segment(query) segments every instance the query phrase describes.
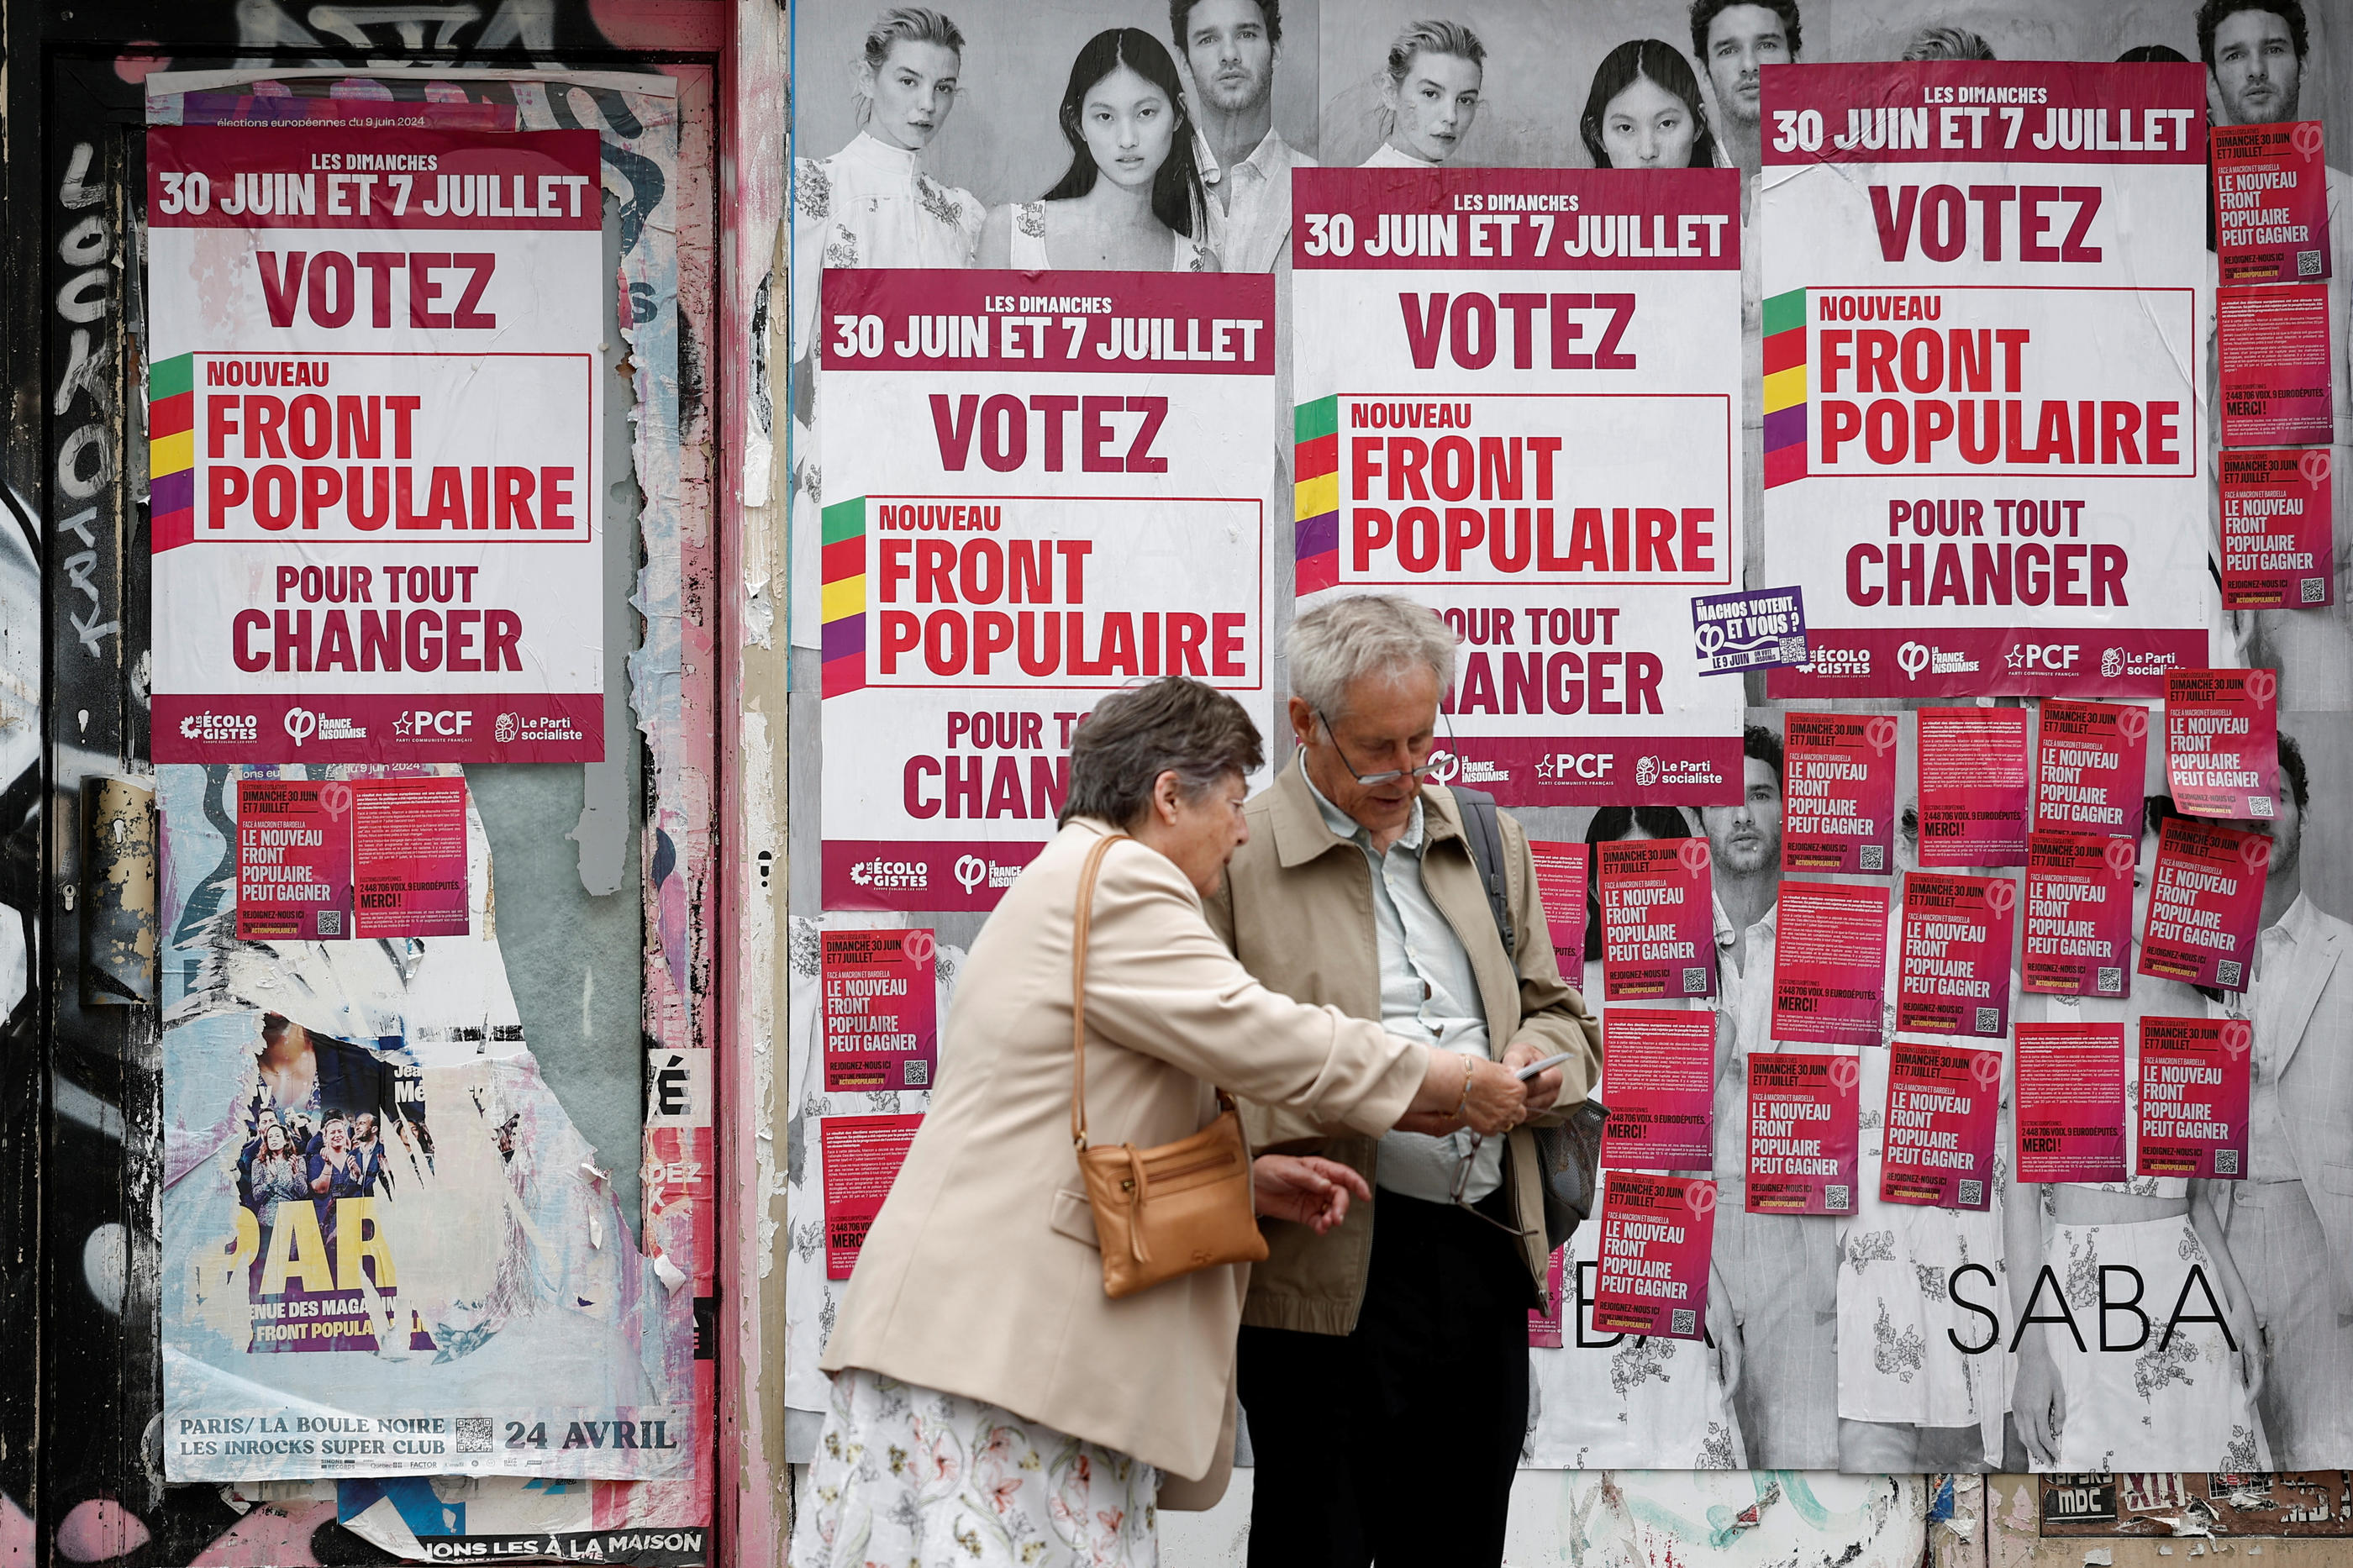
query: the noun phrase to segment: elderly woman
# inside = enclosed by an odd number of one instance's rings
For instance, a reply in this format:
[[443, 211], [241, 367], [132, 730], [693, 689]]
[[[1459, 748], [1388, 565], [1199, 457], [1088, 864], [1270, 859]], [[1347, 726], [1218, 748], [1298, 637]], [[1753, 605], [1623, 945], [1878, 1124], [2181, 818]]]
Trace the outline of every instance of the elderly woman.
[[[1077, 731], [1061, 831], [1013, 885], [973, 948], [944, 1034], [934, 1105], [862, 1248], [823, 1361], [834, 1384], [793, 1558], [805, 1568], [987, 1561], [1029, 1565], [1155, 1563], [1158, 1506], [1208, 1507], [1223, 1491], [1233, 1446], [1236, 1334], [1246, 1277], [1240, 1266], [1212, 1266], [1115, 1300], [1106, 1296], [1092, 1212], [1071, 1150], [1072, 954], [1081, 868], [1097, 843], [1116, 834], [1093, 892], [1085, 986], [1086, 1110], [1096, 1141], [1150, 1146], [1191, 1135], [1215, 1117], [1217, 1087], [1373, 1137], [1416, 1112], [1418, 1124], [1504, 1132], [1524, 1117], [1526, 1089], [1505, 1067], [1394, 1037], [1376, 1024], [1286, 1000], [1256, 982], [1211, 932], [1201, 904], [1246, 837], [1243, 778], [1261, 763], [1261, 738], [1240, 704], [1199, 683], [1171, 678], [1108, 697]], [[1327, 1230], [1367, 1188], [1343, 1165], [1305, 1156], [1256, 1163], [1259, 1211]]]

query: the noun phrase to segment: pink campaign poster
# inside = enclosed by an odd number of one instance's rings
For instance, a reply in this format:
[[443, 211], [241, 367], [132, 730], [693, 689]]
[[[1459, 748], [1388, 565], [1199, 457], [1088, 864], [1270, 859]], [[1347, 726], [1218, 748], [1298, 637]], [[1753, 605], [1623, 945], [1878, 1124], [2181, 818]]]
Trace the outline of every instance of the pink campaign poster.
[[2050, 698], [2041, 702], [2034, 798], [2034, 826], [2120, 837], [2137, 843], [2142, 828], [2149, 710], [2137, 704], [2109, 704]]
[[2324, 128], [2318, 120], [2236, 126], [2213, 125], [2209, 133], [2220, 279], [2229, 284], [2313, 281], [2332, 276]]
[[2124, 1025], [2116, 1023], [2021, 1024], [2016, 1027], [2016, 1083], [2014, 1101], [2020, 1181], [2103, 1183], [2126, 1180]]
[[1717, 1188], [1712, 1180], [1640, 1176], [1620, 1173], [1606, 1183], [1601, 1217], [1600, 1252], [1594, 1287], [1591, 1328], [1597, 1335], [1618, 1333], [1697, 1340], [1703, 1336]]
[[1710, 1169], [1713, 1145], [1715, 1014], [1711, 1011], [1662, 1011], [1612, 1006], [1604, 1018], [1604, 1079], [1609, 1088], [1609, 1116], [1606, 1120], [1600, 1162], [1604, 1169]]
[[2224, 447], [2326, 445], [2333, 437], [2327, 284], [2296, 284], [2219, 288], [2216, 310]]
[[1588, 913], [1588, 858], [1590, 847], [1581, 842], [1530, 840], [1530, 848], [1535, 869], [1536, 885], [1561, 976], [1581, 992], [1584, 988], [1583, 959]]
[[1980, 878], [1916, 871], [1905, 877], [1896, 1028], [2000, 1039], [2007, 1031], [2017, 884], [2007, 878]]
[[2000, 1050], [1951, 1047], [1899, 1040], [1892, 1047], [1880, 1195], [1882, 1202], [1979, 1210], [1989, 1205], [2002, 1067]]
[[1702, 998], [1715, 994], [1716, 972], [1711, 864], [1708, 841], [1704, 838], [1612, 841], [1599, 846], [1599, 891], [1602, 922], [1605, 994], [1608, 1003]]
[[1881, 1037], [1890, 893], [1887, 888], [1783, 881], [1779, 895], [1774, 962], [1771, 1036], [1777, 1040], [1838, 1045], [1877, 1045]]
[[351, 785], [343, 782], [248, 778], [237, 784], [237, 881], [235, 935], [242, 941], [317, 941], [347, 938], [352, 907], [351, 869]]
[[1851, 1055], [1753, 1053], [1747, 1062], [1749, 1134], [1745, 1206], [1751, 1213], [1852, 1215], [1859, 1163], [1858, 1059]]
[[2272, 847], [2269, 837], [2221, 825], [2173, 818], [2164, 824], [2140, 949], [2139, 973], [2234, 991], [2246, 990]]
[[2141, 1019], [2137, 1174], [2205, 1179], [2242, 1179], [2246, 1173], [2253, 1026], [2244, 1019], [2150, 1017]]
[[824, 1086], [827, 1092], [880, 1092], [931, 1089], [937, 1054], [934, 931], [928, 929], [828, 931], [819, 936], [824, 1035]]
[[2030, 993], [2109, 997], [2129, 995], [2128, 964], [2134, 878], [2138, 847], [2134, 839], [2040, 829], [2031, 836], [2026, 883], [2024, 952], [2021, 966], [2022, 989]]
[[1998, 867], [2023, 864], [2031, 792], [2028, 773], [2027, 714], [2023, 708], [1923, 708], [1918, 714], [1918, 760], [1920, 795], [1920, 864], [1931, 868]]
[[462, 935], [470, 931], [466, 782], [459, 776], [417, 776], [352, 781], [352, 877], [354, 908], [352, 935], [364, 939]]
[[2224, 609], [2306, 609], [2329, 606], [2336, 602], [2332, 528], [2332, 458], [2328, 447], [2221, 451], [2218, 465], [2221, 510], [2221, 586]]
[[2268, 668], [2179, 669], [2168, 673], [2166, 710], [2167, 763], [2173, 798], [2181, 811], [2191, 816], [2244, 820], [2274, 818], [2278, 769], [2276, 707], [2278, 672]]
[[1550, 1304], [1546, 1310], [1531, 1310], [1528, 1313], [1528, 1344], [1530, 1348], [1558, 1349], [1564, 1347], [1566, 1307], [1563, 1292], [1565, 1255], [1568, 1249], [1565, 1247], [1553, 1250], [1547, 1267], [1546, 1299]]
[[1786, 714], [1782, 864], [1783, 871], [1885, 874], [1892, 870], [1898, 720], [1887, 714], [1792, 713]]
[[832, 1116], [821, 1120], [821, 1142], [827, 1279], [839, 1280], [850, 1278], [860, 1247], [892, 1186], [923, 1119], [919, 1113], [865, 1116]]

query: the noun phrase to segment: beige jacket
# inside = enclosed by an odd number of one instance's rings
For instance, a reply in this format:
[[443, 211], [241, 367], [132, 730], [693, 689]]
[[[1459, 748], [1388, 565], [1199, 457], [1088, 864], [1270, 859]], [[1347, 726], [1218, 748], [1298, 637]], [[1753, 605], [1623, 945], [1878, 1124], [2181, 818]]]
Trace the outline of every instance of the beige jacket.
[[[1209, 921], [1251, 973], [1276, 992], [1369, 1020], [1381, 1016], [1380, 984], [1371, 879], [1360, 848], [1330, 831], [1296, 763], [1281, 768], [1273, 785], [1248, 802], [1250, 839], [1232, 858], [1224, 888], [1208, 904]], [[1497, 1058], [1512, 1045], [1530, 1040], [1549, 1055], [1573, 1050], [1554, 1112], [1538, 1120], [1556, 1119], [1588, 1095], [1600, 1070], [1600, 1027], [1560, 975], [1535, 884], [1525, 833], [1508, 815], [1499, 814], [1518, 962], [1507, 959], [1452, 796], [1444, 788], [1425, 785], [1424, 886], [1472, 957]], [[1271, 1256], [1253, 1269], [1242, 1321], [1258, 1326], [1343, 1336], [1354, 1331], [1368, 1270], [1377, 1203], [1354, 1205], [1344, 1225], [1324, 1237], [1293, 1223], [1261, 1220]], [[1377, 1139], [1320, 1121], [1314, 1110], [1245, 1102], [1244, 1123], [1253, 1149], [1326, 1154], [1375, 1178]], [[1517, 1225], [1530, 1230], [1522, 1252], [1539, 1291], [1547, 1276], [1540, 1180], [1533, 1137], [1525, 1128], [1510, 1135], [1504, 1184]]]
[[[1207, 1507], [1222, 1489], [1231, 1455], [1236, 1334], [1249, 1269], [1235, 1266], [1202, 1270], [1117, 1301], [1105, 1297], [1092, 1219], [1071, 1146], [1071, 963], [1079, 868], [1106, 825], [1078, 818], [1013, 883], [971, 951], [943, 1035], [933, 1104], [861, 1251], [821, 1364], [828, 1371], [855, 1367], [989, 1403], [1153, 1464], [1171, 1479], [1206, 1482], [1162, 1506]], [[1096, 889], [1088, 969], [1086, 1102], [1092, 1143], [1154, 1145], [1195, 1133], [1215, 1115], [1213, 1084], [1372, 1136], [1391, 1126], [1411, 1103], [1428, 1068], [1425, 1049], [1332, 1009], [1299, 1005], [1255, 982], [1207, 925], [1198, 894], [1173, 862], [1139, 843], [1109, 851]]]

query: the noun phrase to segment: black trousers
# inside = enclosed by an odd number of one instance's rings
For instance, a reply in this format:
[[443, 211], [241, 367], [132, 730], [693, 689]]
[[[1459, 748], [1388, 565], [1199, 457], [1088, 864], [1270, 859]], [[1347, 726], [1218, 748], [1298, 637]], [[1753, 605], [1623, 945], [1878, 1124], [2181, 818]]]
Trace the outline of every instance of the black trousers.
[[1510, 1494], [1525, 1432], [1528, 1405], [1527, 1314], [1537, 1300], [1514, 1239], [1468, 1211], [1385, 1193], [1378, 1194], [1368, 1280], [1356, 1330], [1345, 1337], [1250, 1327], [1240, 1329], [1239, 1374], [1255, 1464], [1249, 1568], [1498, 1568], [1502, 1559]]

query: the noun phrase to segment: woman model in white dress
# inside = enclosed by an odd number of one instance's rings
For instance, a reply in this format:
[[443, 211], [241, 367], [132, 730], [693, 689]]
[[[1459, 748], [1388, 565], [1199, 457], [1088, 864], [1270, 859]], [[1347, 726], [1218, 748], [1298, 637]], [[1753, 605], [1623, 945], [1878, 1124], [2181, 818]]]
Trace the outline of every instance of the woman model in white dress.
[[793, 529], [797, 552], [793, 580], [807, 595], [796, 606], [797, 627], [813, 638], [818, 623], [819, 509], [823, 505], [815, 397], [823, 273], [853, 268], [969, 268], [986, 216], [986, 206], [969, 192], [944, 185], [923, 171], [920, 157], [944, 125], [955, 103], [965, 38], [954, 22], [937, 10], [907, 5], [882, 13], [867, 34], [854, 74], [861, 129], [849, 143], [828, 158], [793, 160], [789, 396], [796, 428], [791, 463]]
[[1451, 163], [1476, 119], [1483, 74], [1484, 46], [1469, 27], [1448, 19], [1413, 21], [1390, 47], [1384, 71], [1380, 95], [1390, 125], [1382, 146], [1360, 166], [1370, 168], [1430, 167]]
[[1100, 32], [1082, 47], [1073, 65], [1060, 111], [1060, 123], [1072, 153], [1070, 168], [1040, 200], [1007, 205], [990, 213], [979, 244], [980, 265], [987, 268], [1205, 272], [1219, 270], [1219, 261], [1208, 246], [1204, 199], [1194, 156], [1195, 133], [1174, 59], [1157, 39], [1139, 29], [1123, 26]]

